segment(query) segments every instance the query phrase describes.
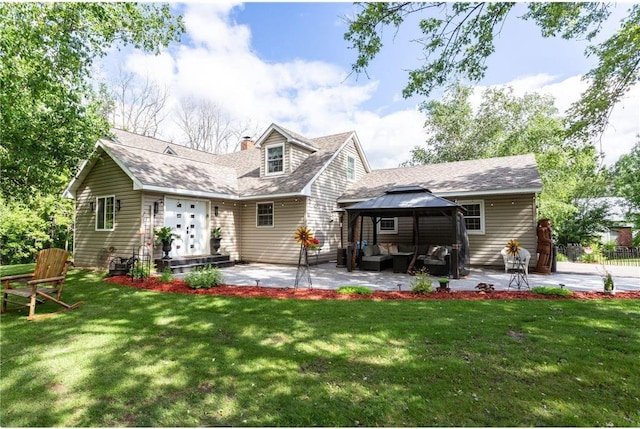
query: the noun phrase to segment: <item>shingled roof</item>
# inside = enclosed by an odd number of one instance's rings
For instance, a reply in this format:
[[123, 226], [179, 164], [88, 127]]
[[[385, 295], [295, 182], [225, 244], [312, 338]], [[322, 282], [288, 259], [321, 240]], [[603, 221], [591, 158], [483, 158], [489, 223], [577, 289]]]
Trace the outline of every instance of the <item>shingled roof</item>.
[[522, 155], [445, 163], [411, 167], [375, 170], [350, 186], [338, 200], [345, 203], [360, 201], [381, 195], [390, 188], [401, 186], [421, 186], [430, 190], [435, 194], [441, 196], [466, 196], [531, 192], [539, 192], [543, 189], [534, 154]]
[[[260, 166], [261, 158], [259, 148], [224, 154], [213, 154], [116, 129], [112, 130], [113, 138], [104, 138], [99, 140], [96, 146], [97, 151], [106, 152], [134, 182], [134, 188], [196, 196], [226, 198], [258, 198], [269, 196], [307, 194], [312, 183], [344, 144], [354, 135], [353, 131], [311, 139], [305, 138], [280, 127], [291, 136], [305, 145], [314, 147], [315, 152], [311, 153], [296, 170], [288, 175], [260, 177]], [[91, 168], [96, 158], [92, 157], [92, 161], [87, 161], [65, 191], [65, 196], [72, 197], [77, 188]]]

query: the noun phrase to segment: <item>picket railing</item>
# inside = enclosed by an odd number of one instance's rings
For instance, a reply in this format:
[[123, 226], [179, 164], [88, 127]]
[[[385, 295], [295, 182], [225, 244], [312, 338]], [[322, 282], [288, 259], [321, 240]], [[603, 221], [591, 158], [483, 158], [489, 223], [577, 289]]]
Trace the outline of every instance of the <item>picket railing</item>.
[[557, 246], [557, 253], [565, 256], [570, 262], [582, 262], [595, 263], [609, 265], [640, 266], [640, 247], [623, 247], [619, 246], [613, 249], [607, 249], [601, 248], [595, 251], [593, 248], [570, 244], [566, 246]]

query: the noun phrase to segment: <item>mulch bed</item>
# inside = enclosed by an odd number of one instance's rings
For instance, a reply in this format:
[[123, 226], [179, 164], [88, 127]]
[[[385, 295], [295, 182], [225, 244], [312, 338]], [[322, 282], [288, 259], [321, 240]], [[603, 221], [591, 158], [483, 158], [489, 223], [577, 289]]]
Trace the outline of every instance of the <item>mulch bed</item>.
[[160, 292], [207, 295], [249, 297], [259, 297], [283, 299], [324, 300], [450, 300], [485, 300], [489, 299], [510, 300], [555, 299], [580, 299], [584, 300], [603, 299], [640, 299], [640, 292], [618, 292], [614, 295], [608, 295], [603, 292], [575, 292], [571, 295], [566, 297], [536, 294], [529, 291], [462, 291], [440, 292], [422, 295], [407, 291], [374, 291], [372, 295], [344, 294], [338, 293], [334, 290], [311, 288], [278, 288], [254, 286], [240, 286], [222, 285], [208, 289], [192, 289], [184, 281], [176, 279], [169, 283], [161, 283], [158, 278], [149, 278], [142, 280], [133, 280], [127, 276], [116, 276], [104, 279], [110, 282], [142, 289]]

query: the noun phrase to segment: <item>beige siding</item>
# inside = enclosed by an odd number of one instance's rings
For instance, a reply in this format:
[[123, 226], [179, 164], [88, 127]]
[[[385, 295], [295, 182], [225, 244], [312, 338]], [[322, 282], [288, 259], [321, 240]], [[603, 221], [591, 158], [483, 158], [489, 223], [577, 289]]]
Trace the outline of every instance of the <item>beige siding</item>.
[[302, 148], [296, 145], [286, 144], [285, 147], [285, 152], [290, 159], [289, 168], [285, 170], [288, 173], [295, 171], [306, 159], [312, 152], [308, 150]]
[[[298, 264], [299, 246], [293, 237], [298, 226], [305, 225], [305, 216], [306, 198], [289, 198], [287, 199], [264, 200], [241, 203], [242, 209], [241, 213], [242, 225], [240, 245], [241, 250], [240, 259], [249, 262], [257, 262], [287, 264]], [[274, 227], [256, 227], [256, 208], [258, 203], [273, 202], [274, 206]]]
[[[108, 156], [103, 154], [92, 169], [76, 193], [74, 263], [80, 267], [107, 267], [110, 256], [108, 248], [115, 247], [114, 256], [129, 256], [144, 240], [139, 233], [141, 222], [141, 192], [132, 190], [133, 184], [131, 180]], [[98, 197], [114, 195], [116, 200], [120, 200], [121, 210], [115, 212], [115, 226], [113, 231], [95, 231], [95, 199]], [[94, 212], [90, 212], [89, 201], [94, 201]]]
[[[222, 230], [222, 236], [221, 245], [219, 252], [224, 255], [229, 255], [233, 261], [240, 259], [241, 251], [241, 244], [242, 221], [241, 217], [242, 207], [242, 203], [224, 200], [211, 200], [211, 212], [209, 217], [210, 221], [210, 231], [214, 228], [219, 226]], [[218, 217], [215, 216], [215, 207], [218, 206]]]
[[483, 198], [486, 222], [484, 235], [469, 235], [472, 265], [484, 265], [503, 266], [502, 258], [500, 252], [510, 239], [517, 239], [523, 247], [530, 251], [532, 255], [530, 266], [535, 267], [537, 260], [535, 249], [537, 241], [536, 232], [536, 223], [534, 194], [529, 195], [495, 196]]
[[[163, 254], [161, 249], [162, 245], [158, 243], [155, 243], [155, 237], [153, 234], [153, 229], [164, 227], [164, 195], [159, 193], [144, 193], [142, 199], [142, 208], [143, 220], [141, 230], [144, 230], [145, 239], [152, 243], [153, 252], [152, 253], [154, 259], [162, 257]], [[154, 214], [154, 203], [157, 203], [158, 212]], [[146, 220], [150, 217], [150, 221]]]
[[[312, 185], [311, 193], [312, 197], [307, 202], [307, 225], [321, 241], [322, 247], [318, 257], [318, 262], [324, 262], [336, 259], [337, 249], [340, 245], [340, 219], [339, 214], [333, 212], [337, 207], [336, 200], [344, 191], [350, 182], [347, 179], [347, 156], [352, 155], [356, 161], [356, 180], [364, 175], [364, 166], [357, 153], [354, 142], [350, 141], [337, 155]], [[344, 216], [343, 233], [343, 247], [347, 246], [346, 236], [347, 232], [347, 225], [346, 216]]]

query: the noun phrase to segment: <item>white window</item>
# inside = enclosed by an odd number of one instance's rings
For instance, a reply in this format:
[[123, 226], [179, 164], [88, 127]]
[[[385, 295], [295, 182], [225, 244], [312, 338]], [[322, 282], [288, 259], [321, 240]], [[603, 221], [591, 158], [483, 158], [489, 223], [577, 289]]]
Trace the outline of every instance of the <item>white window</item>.
[[468, 234], [485, 234], [484, 201], [480, 200], [475, 201], [459, 201], [458, 204], [466, 209], [466, 213], [464, 215], [466, 229]]
[[378, 234], [397, 234], [398, 230], [398, 217], [390, 217], [388, 218], [380, 218], [377, 225], [377, 230]]
[[265, 167], [267, 175], [272, 174], [276, 174], [284, 172], [284, 144], [280, 144], [278, 145], [270, 146], [266, 148]]
[[114, 230], [115, 220], [115, 196], [96, 197], [96, 231], [110, 231]]
[[256, 208], [256, 227], [272, 227], [274, 224], [274, 206], [273, 202], [268, 202], [266, 203], [257, 203]]
[[355, 168], [355, 158], [352, 156], [348, 155], [347, 158], [347, 179], [350, 181], [354, 181], [356, 177]]

